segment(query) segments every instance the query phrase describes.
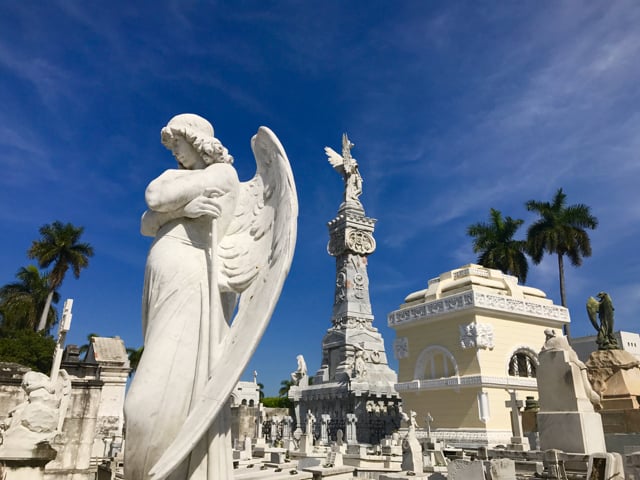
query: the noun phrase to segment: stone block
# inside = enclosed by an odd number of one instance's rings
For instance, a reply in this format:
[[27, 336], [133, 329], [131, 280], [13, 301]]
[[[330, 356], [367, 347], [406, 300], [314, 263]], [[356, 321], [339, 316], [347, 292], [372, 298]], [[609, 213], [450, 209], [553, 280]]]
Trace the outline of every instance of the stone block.
[[270, 454], [270, 462], [274, 464], [282, 464], [286, 462], [286, 451], [283, 449], [271, 449]]
[[305, 472], [309, 472], [313, 474], [313, 480], [320, 480], [326, 478], [333, 480], [341, 480], [352, 479], [355, 468], [347, 466], [331, 467], [316, 466], [314, 467], [309, 467], [304, 469]]
[[448, 480], [486, 480], [485, 472], [483, 462], [479, 461], [459, 460], [454, 460], [447, 465]]
[[606, 451], [602, 422], [600, 415], [595, 412], [538, 412], [538, 421], [541, 450], [557, 449], [570, 453], [580, 453], [589, 454]]
[[625, 455], [625, 468], [626, 478], [629, 480], [640, 480], [640, 450], [632, 453]]
[[512, 459], [502, 458], [500, 459], [493, 459], [486, 463], [487, 468], [486, 468], [488, 480], [516, 480], [516, 474], [515, 463]]
[[596, 453], [589, 456], [589, 460], [587, 474], [587, 479], [592, 480], [625, 480], [625, 475], [623, 462], [621, 454], [616, 453]]

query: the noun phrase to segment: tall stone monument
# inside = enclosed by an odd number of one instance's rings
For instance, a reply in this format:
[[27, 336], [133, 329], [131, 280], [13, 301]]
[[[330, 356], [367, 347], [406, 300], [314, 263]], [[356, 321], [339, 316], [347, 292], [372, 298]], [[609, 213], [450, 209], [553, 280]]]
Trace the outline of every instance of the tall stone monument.
[[601, 400], [599, 394], [592, 389], [587, 376], [586, 366], [578, 359], [577, 355], [568, 343], [566, 337], [556, 336], [553, 330], [549, 329], [545, 331], [546, 341], [539, 355], [539, 363], [537, 380], [540, 406], [540, 410], [537, 416], [541, 450], [556, 449], [571, 453], [580, 453], [589, 454], [606, 451], [602, 421], [599, 413], [594, 410], [594, 406], [601, 408]]
[[329, 235], [328, 253], [336, 259], [336, 283], [331, 325], [322, 342], [322, 363], [309, 386], [298, 385], [291, 388], [289, 395], [296, 405], [298, 425], [307, 412], [312, 412], [319, 419], [324, 414], [332, 415], [328, 435], [333, 440], [338, 429], [349, 432], [347, 418], [356, 419], [356, 440], [360, 443], [375, 443], [400, 426], [400, 398], [394, 387], [398, 376], [388, 365], [383, 338], [373, 324], [374, 316], [371, 308], [367, 268], [368, 256], [374, 252], [376, 245], [373, 233], [376, 220], [365, 215], [364, 207], [359, 199], [362, 192], [362, 181], [356, 160], [351, 156], [352, 142], [343, 134], [342, 156], [330, 148], [325, 148], [330, 163], [342, 176], [345, 184], [344, 197], [336, 217], [328, 223]]

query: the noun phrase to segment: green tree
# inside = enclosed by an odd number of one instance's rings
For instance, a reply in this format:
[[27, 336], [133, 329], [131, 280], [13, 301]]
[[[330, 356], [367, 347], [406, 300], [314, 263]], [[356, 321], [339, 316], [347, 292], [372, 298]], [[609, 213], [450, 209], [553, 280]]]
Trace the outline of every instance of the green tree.
[[261, 402], [264, 406], [270, 408], [291, 408], [293, 405], [291, 401], [287, 398], [279, 397], [264, 397]]
[[[564, 274], [564, 256], [568, 257], [573, 266], [581, 266], [583, 257], [591, 257], [592, 250], [589, 236], [586, 229], [594, 230], [598, 224], [597, 218], [591, 214], [590, 207], [583, 204], [566, 205], [566, 195], [560, 187], [555, 194], [551, 202], [543, 202], [532, 200], [526, 202], [527, 210], [537, 213], [540, 217], [529, 228], [527, 234], [528, 245], [527, 246], [528, 252], [535, 264], [539, 264], [545, 253], [557, 255], [558, 264], [561, 302], [563, 306], [567, 307]], [[565, 334], [569, 336], [568, 324], [565, 328]]]
[[90, 346], [92, 342], [92, 338], [97, 337], [101, 336], [100, 335], [96, 333], [91, 333], [87, 335], [87, 343], [80, 346], [79, 348], [79, 352], [82, 356], [82, 354], [86, 354], [89, 350]]
[[131, 348], [127, 348], [126, 350], [128, 354], [128, 359], [129, 357], [131, 372], [130, 370], [129, 376], [133, 376], [133, 375], [137, 369], [139, 363], [142, 356], [144, 350], [144, 346], [142, 346], [137, 349]]
[[257, 384], [259, 388], [259, 398], [261, 402], [265, 397], [264, 388], [264, 384], [259, 382]]
[[291, 387], [294, 386], [294, 382], [289, 379], [285, 379], [287, 380], [282, 380], [280, 384], [282, 386], [279, 390], [279, 397], [283, 398], [287, 398], [288, 397], [288, 393]]
[[[30, 265], [18, 270], [16, 277], [19, 281], [5, 285], [0, 290], [0, 311], [2, 315], [2, 326], [8, 329], [28, 329], [35, 330], [38, 324], [38, 320], [45, 307], [49, 293], [49, 279], [47, 275], [42, 275], [36, 266]], [[58, 317], [57, 310], [53, 307], [48, 310], [45, 327], [47, 331], [57, 322]], [[56, 304], [60, 299], [58, 292], [54, 291], [51, 298], [51, 303]]]
[[30, 329], [9, 329], [4, 327], [0, 329], [0, 361], [17, 363], [46, 374], [50, 373], [55, 345], [55, 340], [51, 337], [46, 335], [42, 332], [36, 332]]
[[79, 279], [80, 271], [88, 266], [89, 259], [94, 253], [92, 246], [87, 243], [79, 243], [80, 237], [84, 231], [84, 227], [76, 227], [70, 223], [64, 224], [58, 220], [50, 224], [43, 225], [39, 230], [41, 238], [33, 242], [28, 252], [28, 256], [38, 261], [40, 268], [46, 268], [53, 265], [49, 275], [49, 294], [37, 328], [38, 332], [44, 328], [49, 309], [54, 292], [60, 287], [69, 268], [71, 269], [75, 277]]
[[525, 254], [526, 248], [526, 241], [512, 238], [524, 221], [520, 219], [514, 219], [508, 216], [504, 218], [499, 210], [490, 208], [489, 223], [481, 222], [470, 225], [467, 229], [467, 234], [473, 238], [473, 252], [479, 253], [478, 262], [485, 267], [498, 269], [508, 274], [516, 276], [521, 283], [525, 283], [528, 271], [528, 262]]

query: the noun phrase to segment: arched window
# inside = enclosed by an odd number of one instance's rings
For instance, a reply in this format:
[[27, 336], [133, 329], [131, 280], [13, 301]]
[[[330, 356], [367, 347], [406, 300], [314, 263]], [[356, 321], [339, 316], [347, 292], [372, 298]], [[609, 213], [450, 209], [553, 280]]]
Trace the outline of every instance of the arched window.
[[422, 351], [417, 360], [414, 375], [414, 379], [423, 380], [429, 380], [454, 376], [459, 376], [457, 363], [454, 357], [446, 348], [439, 346], [430, 346]]
[[519, 348], [514, 352], [510, 358], [508, 368], [508, 374], [511, 376], [536, 378], [536, 376], [538, 361], [536, 354], [530, 348]]

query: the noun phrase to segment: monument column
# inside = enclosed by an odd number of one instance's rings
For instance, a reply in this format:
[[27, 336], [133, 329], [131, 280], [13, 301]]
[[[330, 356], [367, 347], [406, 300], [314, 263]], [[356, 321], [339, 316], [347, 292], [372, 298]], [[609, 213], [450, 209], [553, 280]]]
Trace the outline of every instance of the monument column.
[[[346, 424], [347, 434], [347, 443], [376, 443], [385, 435], [400, 427], [400, 420], [398, 406], [400, 399], [395, 387], [397, 376], [388, 364], [383, 338], [373, 324], [374, 319], [369, 293], [368, 256], [375, 251], [376, 243], [373, 234], [376, 220], [366, 216], [364, 208], [359, 199], [362, 192], [362, 181], [356, 160], [351, 156], [352, 144], [345, 133], [342, 139], [342, 155], [328, 147], [324, 148], [330, 164], [342, 176], [344, 183], [344, 195], [336, 216], [328, 224], [329, 233], [328, 252], [336, 261], [335, 289], [331, 318], [331, 325], [322, 341], [322, 363], [310, 384], [291, 387], [289, 394], [301, 416], [304, 411], [313, 412], [321, 419], [330, 417], [339, 425]], [[358, 421], [358, 429], [352, 428]]]

